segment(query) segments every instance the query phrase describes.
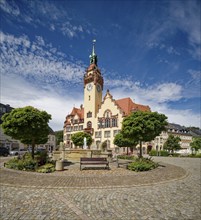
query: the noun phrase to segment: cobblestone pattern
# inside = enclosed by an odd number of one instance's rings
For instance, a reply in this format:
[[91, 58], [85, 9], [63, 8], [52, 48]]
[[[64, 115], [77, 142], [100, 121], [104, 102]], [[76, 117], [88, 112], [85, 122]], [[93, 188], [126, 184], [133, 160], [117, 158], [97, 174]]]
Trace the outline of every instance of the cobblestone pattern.
[[186, 171], [184, 169], [177, 166], [167, 164], [148, 172], [136, 172], [130, 171], [124, 168], [116, 168], [114, 164], [111, 166], [111, 170], [96, 169], [92, 170], [86, 170], [80, 171], [78, 165], [75, 165], [69, 168], [69, 170], [61, 172], [61, 171], [55, 173], [49, 174], [44, 174], [6, 169], [4, 168], [0, 170], [1, 177], [0, 182], [3, 185], [12, 186], [12, 185], [24, 187], [45, 188], [64, 188], [62, 187], [71, 188], [104, 188], [123, 187], [152, 184], [172, 180], [181, 178], [186, 175]]
[[[90, 220], [94, 219], [99, 220], [158, 220], [162, 219], [166, 220], [196, 220], [201, 219], [200, 207], [201, 203], [200, 193], [201, 185], [200, 173], [201, 159], [179, 158], [156, 158], [156, 160], [161, 160], [166, 163], [172, 164], [172, 172], [174, 172], [175, 165], [183, 168], [188, 171], [189, 175], [178, 180], [170, 181], [161, 183], [159, 178], [154, 184], [151, 183], [146, 186], [139, 184], [135, 186], [126, 187], [100, 188], [76, 188], [61, 188], [49, 189], [36, 187], [36, 188], [27, 187], [23, 188], [14, 186], [13, 187], [2, 185], [1, 190], [0, 219], [4, 220], [6, 219], [10, 220], [14, 219], [37, 220], [62, 219], [71, 220]], [[35, 179], [35, 183], [43, 176], [32, 175]], [[24, 177], [24, 183], [28, 180]], [[57, 182], [58, 187], [61, 184]], [[50, 176], [55, 178], [57, 176]]]

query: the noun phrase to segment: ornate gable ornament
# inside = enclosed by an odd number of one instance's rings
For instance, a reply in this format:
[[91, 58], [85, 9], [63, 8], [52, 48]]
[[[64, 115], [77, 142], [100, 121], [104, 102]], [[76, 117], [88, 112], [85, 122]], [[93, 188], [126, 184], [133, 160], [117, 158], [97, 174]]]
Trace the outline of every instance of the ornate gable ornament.
[[104, 101], [108, 98], [112, 99], [111, 100], [120, 112], [124, 117], [125, 113], [124, 112], [116, 102], [114, 98], [113, 100], [113, 96], [110, 94], [109, 89], [108, 89], [105, 96], [104, 95], [103, 102], [101, 104], [101, 105], [104, 104]]

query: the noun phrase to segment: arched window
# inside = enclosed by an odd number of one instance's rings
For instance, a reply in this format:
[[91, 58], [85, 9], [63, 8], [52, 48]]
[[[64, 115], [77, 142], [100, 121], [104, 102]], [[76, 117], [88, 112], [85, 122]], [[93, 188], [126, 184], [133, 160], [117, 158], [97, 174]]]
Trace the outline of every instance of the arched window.
[[92, 124], [90, 120], [88, 123], [87, 121], [87, 128], [92, 128]]
[[93, 117], [92, 116], [92, 112], [89, 111], [87, 114], [87, 118]]
[[104, 112], [104, 117], [106, 118], [110, 118], [112, 116], [112, 112], [108, 109]]
[[110, 126], [110, 118], [106, 118], [105, 121], [105, 128], [111, 127]]

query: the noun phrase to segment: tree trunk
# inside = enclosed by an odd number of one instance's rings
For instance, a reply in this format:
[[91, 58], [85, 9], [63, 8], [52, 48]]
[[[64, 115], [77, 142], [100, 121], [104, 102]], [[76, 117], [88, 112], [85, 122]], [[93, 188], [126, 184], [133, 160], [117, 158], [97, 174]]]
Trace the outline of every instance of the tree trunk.
[[31, 154], [33, 160], [34, 158], [34, 154], [35, 144], [35, 140], [33, 138], [32, 143], [32, 153]]
[[128, 146], [127, 148], [127, 156], [128, 154]]
[[142, 158], [142, 141], [140, 141], [140, 151], [139, 158]]

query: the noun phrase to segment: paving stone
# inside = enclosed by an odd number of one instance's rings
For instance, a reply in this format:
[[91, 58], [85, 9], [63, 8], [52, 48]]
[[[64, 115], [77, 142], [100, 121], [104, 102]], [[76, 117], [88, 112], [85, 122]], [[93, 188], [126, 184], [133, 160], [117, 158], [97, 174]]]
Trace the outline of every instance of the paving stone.
[[164, 219], [171, 220], [194, 220], [201, 219], [200, 207], [201, 201], [200, 195], [201, 183], [200, 174], [201, 160], [192, 158], [167, 158], [159, 157], [154, 159], [166, 165], [150, 172], [140, 173], [136, 173], [120, 168], [116, 168], [111, 163], [111, 170], [87, 170], [79, 171], [78, 163], [62, 172], [51, 174], [39, 174], [27, 172], [10, 170], [2, 168], [0, 171], [0, 182], [1, 186], [0, 191], [0, 219], [5, 220], [19, 219], [32, 220], [51, 219], [55, 220], [59, 219], [68, 220], [100, 220], [139, 220], [143, 219], [152, 220]]

